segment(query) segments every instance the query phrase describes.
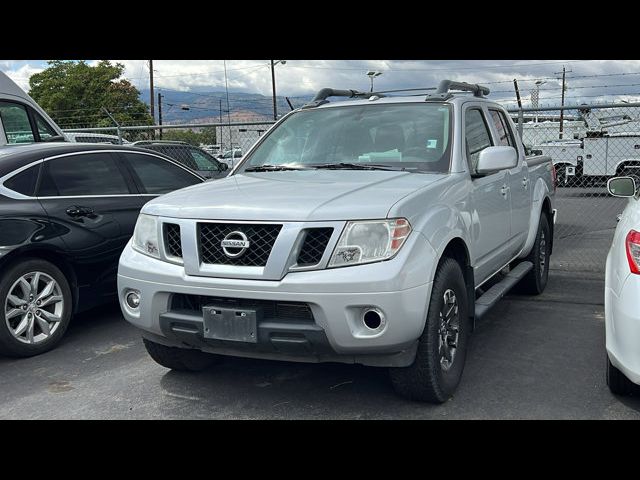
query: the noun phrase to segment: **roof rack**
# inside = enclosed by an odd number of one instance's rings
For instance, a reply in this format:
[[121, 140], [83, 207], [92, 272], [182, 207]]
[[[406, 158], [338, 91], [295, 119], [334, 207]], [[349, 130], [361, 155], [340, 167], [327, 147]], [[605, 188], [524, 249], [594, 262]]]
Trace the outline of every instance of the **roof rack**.
[[427, 101], [439, 101], [449, 99], [452, 95], [451, 90], [472, 92], [477, 97], [482, 97], [485, 95], [489, 95], [490, 91], [489, 87], [482, 86], [478, 84], [471, 84], [464, 82], [457, 82], [449, 80], [441, 80], [435, 93], [428, 96]]
[[324, 88], [319, 91], [312, 100], [301, 107], [303, 109], [314, 108], [328, 102], [328, 97], [367, 98], [374, 96], [381, 97], [385, 97], [384, 93], [390, 93], [435, 90], [435, 93], [427, 95], [426, 101], [440, 101], [449, 99], [453, 95], [452, 90], [472, 92], [476, 97], [482, 97], [490, 93], [489, 88], [476, 84], [471, 84], [464, 82], [457, 82], [450, 80], [442, 80], [439, 84], [437, 88], [431, 87], [389, 90], [372, 92], [362, 92], [355, 90], [340, 90], [329, 88]]
[[322, 88], [315, 96], [312, 100], [301, 107], [303, 109], [316, 107], [329, 102], [326, 98], [337, 96], [337, 97], [360, 98], [368, 97], [376, 94], [370, 92], [366, 93], [355, 90], [340, 90], [329, 88]]

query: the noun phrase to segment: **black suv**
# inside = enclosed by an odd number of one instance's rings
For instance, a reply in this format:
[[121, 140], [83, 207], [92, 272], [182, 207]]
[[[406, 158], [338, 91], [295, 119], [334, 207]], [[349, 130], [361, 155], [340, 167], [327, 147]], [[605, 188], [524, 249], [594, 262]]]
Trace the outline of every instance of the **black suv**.
[[54, 347], [64, 334], [72, 314], [115, 298], [118, 260], [123, 248], [132, 236], [139, 211], [146, 202], [162, 194], [205, 181], [199, 175], [162, 154], [127, 146], [68, 143], [64, 142], [1, 146], [0, 151], [0, 354], [19, 356], [36, 355]]
[[228, 173], [228, 165], [215, 159], [214, 157], [202, 149], [189, 144], [185, 142], [171, 141], [137, 141], [132, 145], [162, 153], [170, 157], [188, 167], [207, 179], [215, 179], [225, 177]]

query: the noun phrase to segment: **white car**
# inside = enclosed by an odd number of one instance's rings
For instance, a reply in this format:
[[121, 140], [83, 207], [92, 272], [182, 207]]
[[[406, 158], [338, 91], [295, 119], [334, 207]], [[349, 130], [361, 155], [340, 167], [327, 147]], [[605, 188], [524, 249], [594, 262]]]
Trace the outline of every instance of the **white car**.
[[607, 383], [612, 393], [621, 395], [628, 394], [637, 389], [636, 385], [640, 385], [640, 199], [636, 182], [633, 177], [617, 177], [609, 180], [608, 189], [610, 194], [617, 197], [629, 197], [629, 202], [619, 219], [613, 242], [607, 258], [605, 286], [605, 327], [607, 358], [607, 370], [606, 375]]
[[[120, 139], [117, 135], [113, 135], [96, 133], [65, 132], [64, 134], [66, 138], [69, 142], [80, 143], [99, 143], [120, 144]], [[122, 139], [122, 144], [129, 144], [132, 142]]]

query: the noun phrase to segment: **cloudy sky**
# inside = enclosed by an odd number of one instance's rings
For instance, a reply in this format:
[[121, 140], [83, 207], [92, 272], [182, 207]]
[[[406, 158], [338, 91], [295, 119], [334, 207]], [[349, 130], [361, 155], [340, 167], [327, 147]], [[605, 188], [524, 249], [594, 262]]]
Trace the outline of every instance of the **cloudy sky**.
[[[491, 98], [515, 102], [513, 78], [518, 80], [524, 102], [529, 103], [531, 91], [537, 80], [546, 82], [539, 87], [540, 105], [555, 105], [560, 103], [561, 83], [559, 79], [563, 66], [567, 69], [567, 104], [610, 100], [640, 101], [640, 61], [594, 60], [520, 60], [516, 61], [498, 60], [413, 61], [381, 60], [287, 60], [286, 64], [276, 65], [277, 94], [294, 97], [308, 95], [323, 87], [369, 89], [371, 83], [365, 73], [369, 70], [379, 71], [383, 74], [374, 80], [376, 90], [433, 86], [443, 78], [488, 84], [492, 91]], [[225, 88], [224, 64], [222, 60], [154, 60], [156, 87], [167, 91], [219, 91]], [[271, 95], [271, 78], [268, 60], [227, 60], [226, 65], [229, 91]], [[45, 60], [13, 61], [0, 61], [0, 68], [24, 88], [28, 88], [29, 76], [47, 67]], [[125, 76], [139, 88], [148, 88], [148, 69], [146, 60], [124, 60]]]

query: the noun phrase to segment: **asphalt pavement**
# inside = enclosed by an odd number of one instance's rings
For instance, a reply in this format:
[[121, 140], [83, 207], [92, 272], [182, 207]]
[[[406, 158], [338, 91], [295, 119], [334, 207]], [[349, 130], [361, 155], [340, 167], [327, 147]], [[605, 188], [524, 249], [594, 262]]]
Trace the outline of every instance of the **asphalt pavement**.
[[478, 325], [473, 337], [462, 382], [454, 398], [438, 406], [407, 401], [394, 394], [385, 369], [339, 364], [306, 364], [231, 358], [203, 373], [191, 374], [172, 372], [154, 363], [145, 352], [139, 333], [122, 319], [117, 304], [91, 311], [80, 316], [72, 323], [62, 344], [54, 351], [28, 359], [0, 358], [0, 419], [540, 419], [640, 419], [640, 397], [618, 398], [609, 393], [604, 376], [603, 282], [598, 278], [577, 278], [556, 271], [550, 278], [547, 290], [541, 297], [508, 296]]

